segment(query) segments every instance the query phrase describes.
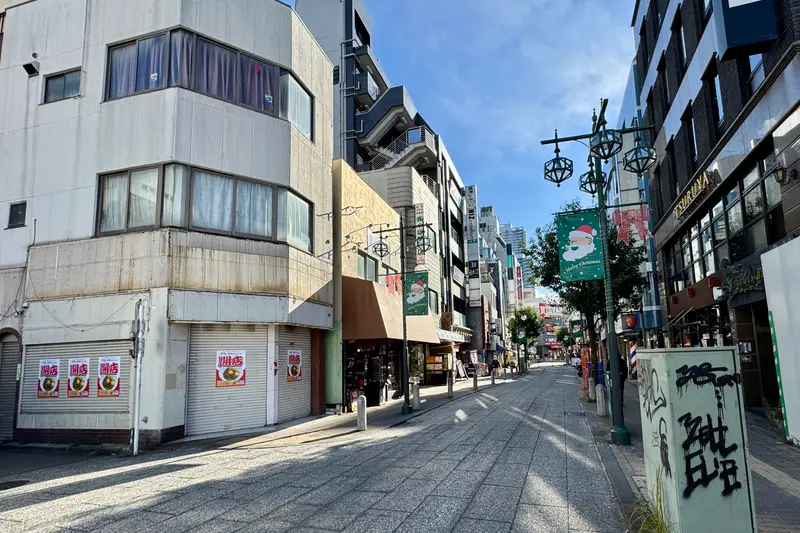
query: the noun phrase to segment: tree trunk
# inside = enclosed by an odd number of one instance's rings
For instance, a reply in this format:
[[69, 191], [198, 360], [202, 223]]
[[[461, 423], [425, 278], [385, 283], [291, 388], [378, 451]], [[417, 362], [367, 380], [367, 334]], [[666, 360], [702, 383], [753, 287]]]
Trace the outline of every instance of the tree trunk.
[[594, 317], [587, 317], [587, 332], [588, 334], [590, 351], [591, 355], [592, 369], [589, 376], [591, 378], [597, 379], [598, 357], [598, 345], [597, 332], [595, 328]]

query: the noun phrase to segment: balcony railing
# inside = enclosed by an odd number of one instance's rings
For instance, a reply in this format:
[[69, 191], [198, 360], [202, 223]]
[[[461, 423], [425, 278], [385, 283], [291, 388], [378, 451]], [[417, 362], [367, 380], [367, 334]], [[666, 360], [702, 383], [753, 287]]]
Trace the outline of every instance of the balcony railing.
[[465, 315], [456, 311], [452, 311], [452, 322], [453, 326], [458, 326], [463, 328], [467, 328], [467, 319]]
[[425, 145], [432, 151], [436, 151], [435, 142], [435, 136], [426, 126], [420, 126], [408, 130], [395, 140], [388, 146], [384, 148], [380, 148], [380, 153], [374, 158], [369, 163], [371, 170], [379, 170], [385, 168], [390, 167], [410, 151], [418, 146]]
[[439, 194], [439, 185], [435, 178], [433, 178], [426, 174], [421, 175], [424, 182], [433, 195], [438, 198]]

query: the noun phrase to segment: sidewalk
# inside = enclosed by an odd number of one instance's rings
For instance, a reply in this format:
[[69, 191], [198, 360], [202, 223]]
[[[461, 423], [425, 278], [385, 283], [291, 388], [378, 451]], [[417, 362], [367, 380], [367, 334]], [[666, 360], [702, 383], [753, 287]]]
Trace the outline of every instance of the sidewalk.
[[[762, 413], [746, 411], [746, 419], [751, 467], [756, 504], [758, 531], [762, 533], [790, 533], [800, 530], [800, 450], [784, 443], [777, 428]], [[638, 384], [634, 381], [627, 381], [625, 388], [624, 416], [632, 441], [632, 446], [616, 446], [611, 444], [609, 433], [610, 418], [597, 417], [595, 404], [583, 404], [599, 450], [624, 516], [629, 518], [633, 511], [636, 498], [645, 493], [646, 487], [642, 434], [638, 397]]]

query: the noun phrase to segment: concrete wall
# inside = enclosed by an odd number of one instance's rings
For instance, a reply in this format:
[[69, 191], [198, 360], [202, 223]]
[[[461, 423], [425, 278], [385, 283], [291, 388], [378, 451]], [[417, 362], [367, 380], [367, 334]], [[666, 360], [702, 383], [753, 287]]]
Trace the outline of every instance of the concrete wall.
[[7, 328], [11, 328], [19, 332], [21, 325], [21, 313], [23, 310], [22, 306], [24, 299], [24, 289], [23, 287], [25, 271], [21, 268], [0, 270], [0, 330]]
[[[352, 169], [342, 159], [334, 161], [333, 180], [341, 180], [342, 192], [342, 205], [339, 209], [357, 208], [354, 213], [342, 216], [342, 237], [343, 241], [342, 262], [342, 276], [358, 277], [358, 254], [353, 243], [362, 243], [358, 248], [398, 272], [400, 271], [399, 243], [399, 232], [383, 235], [389, 245], [391, 254], [381, 259], [372, 249], [368, 249], [368, 231], [366, 227], [372, 224], [374, 233], [381, 229], [399, 228], [400, 215]], [[350, 239], [345, 238], [350, 234]]]

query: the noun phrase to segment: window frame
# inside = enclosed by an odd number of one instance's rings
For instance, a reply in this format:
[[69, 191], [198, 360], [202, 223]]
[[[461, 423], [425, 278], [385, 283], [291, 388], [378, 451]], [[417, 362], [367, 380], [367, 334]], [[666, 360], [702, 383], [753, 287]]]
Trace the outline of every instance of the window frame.
[[[53, 73], [45, 76], [42, 91], [41, 105], [44, 105], [81, 97], [82, 71], [82, 66]], [[61, 77], [66, 78], [67, 74], [78, 73], [79, 81], [78, 93], [70, 96], [63, 96], [60, 98], [52, 100], [47, 100], [47, 86], [50, 81], [56, 78]]]
[[[95, 238], [167, 228], [179, 229], [209, 234], [283, 244], [313, 256], [315, 247], [315, 214], [315, 204], [299, 192], [280, 184], [265, 181], [174, 161], [153, 165], [145, 165], [114, 171], [97, 174], [96, 187], [97, 187], [94, 232]], [[192, 210], [194, 201], [195, 175], [198, 171], [233, 180], [233, 186], [231, 206], [231, 230], [207, 228], [192, 223]], [[272, 208], [270, 234], [267, 236], [236, 231], [236, 208], [238, 200], [238, 182], [249, 182], [268, 187], [272, 190], [271, 207]], [[310, 250], [295, 246], [286, 241], [278, 239], [278, 196], [281, 189], [288, 191], [309, 205], [309, 220]], [[155, 224], [144, 226], [129, 227], [131, 174], [138, 171], [157, 169], [157, 194]], [[125, 219], [123, 230], [101, 231], [100, 227], [104, 198], [102, 184], [106, 177], [123, 175], [127, 178]], [[185, 187], [183, 202], [182, 225], [163, 224], [164, 190], [166, 170], [169, 165], [185, 166], [188, 182]]]
[[[27, 213], [27, 199], [22, 201], [12, 202], [9, 205], [7, 224], [6, 229], [10, 229], [21, 228], [26, 227]], [[21, 223], [12, 224], [12, 209], [19, 206], [24, 206], [24, 215]]]
[[[182, 89], [288, 122], [312, 143], [316, 144], [316, 98], [305, 83], [291, 70], [275, 62], [207, 36], [199, 34], [193, 30], [180, 25], [166, 30], [162, 30], [119, 42], [108, 44], [105, 51], [105, 68], [103, 98], [102, 103], [110, 102], [147, 93], [174, 88]], [[279, 86], [284, 75], [288, 75], [308, 94], [310, 101], [310, 136], [305, 135], [300, 128], [286, 117], [282, 117], [280, 110], [282, 104], [278, 93], [274, 99], [276, 112], [273, 113], [250, 106], [241, 102], [241, 75], [240, 68], [242, 56], [279, 68]], [[234, 100], [229, 100], [196, 89], [197, 61], [197, 39], [202, 39], [212, 44], [226, 49], [236, 54], [234, 74]], [[135, 90], [136, 71], [138, 67], [138, 48], [141, 41], [164, 35], [166, 39], [163, 62], [166, 77], [164, 86], [140, 91]], [[110, 81], [111, 77], [110, 58], [111, 50], [135, 44], [136, 50], [136, 68], [134, 72], [134, 91], [130, 94], [113, 98], [109, 98]], [[191, 35], [193, 51], [188, 76], [190, 88], [177, 83], [173, 84], [170, 75], [172, 67], [172, 34], [177, 31], [182, 31]]]

